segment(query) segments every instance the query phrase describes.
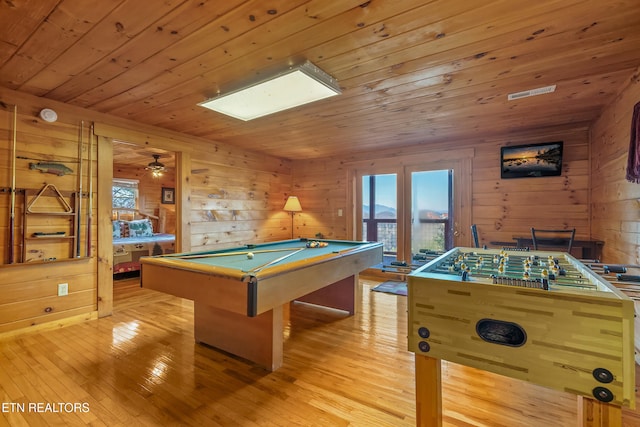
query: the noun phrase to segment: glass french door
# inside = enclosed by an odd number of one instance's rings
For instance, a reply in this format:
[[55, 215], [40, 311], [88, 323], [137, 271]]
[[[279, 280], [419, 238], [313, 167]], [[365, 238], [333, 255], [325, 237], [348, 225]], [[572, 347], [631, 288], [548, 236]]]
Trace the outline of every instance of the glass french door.
[[405, 172], [407, 176], [407, 181], [410, 185], [410, 205], [408, 212], [410, 225], [407, 237], [408, 241], [407, 246], [413, 265], [421, 264], [430, 259], [432, 255], [441, 253], [453, 247], [453, 229], [452, 225], [453, 203], [453, 171], [448, 169], [438, 170], [415, 170], [409, 169]]
[[383, 174], [379, 175], [364, 175], [361, 182], [362, 194], [362, 235], [364, 240], [382, 242], [384, 255], [395, 260], [398, 250], [398, 207], [397, 174]]
[[427, 261], [433, 253], [441, 253], [457, 246], [465, 246], [470, 235], [466, 233], [471, 215], [470, 209], [462, 209], [462, 206], [471, 206], [471, 159], [442, 159], [442, 161], [431, 162], [419, 165], [409, 165], [354, 171], [355, 185], [355, 197], [354, 234], [357, 239], [382, 242], [385, 256], [385, 263], [402, 262], [414, 267]]

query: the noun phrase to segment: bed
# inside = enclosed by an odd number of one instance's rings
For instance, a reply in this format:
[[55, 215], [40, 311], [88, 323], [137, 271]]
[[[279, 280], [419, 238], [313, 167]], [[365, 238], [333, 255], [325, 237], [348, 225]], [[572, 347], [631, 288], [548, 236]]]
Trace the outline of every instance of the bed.
[[140, 270], [140, 257], [147, 256], [167, 254], [175, 252], [175, 236], [172, 234], [154, 232], [153, 225], [151, 218], [128, 220], [116, 219], [112, 221], [113, 235], [113, 261], [114, 265], [113, 270], [114, 274], [133, 272]]

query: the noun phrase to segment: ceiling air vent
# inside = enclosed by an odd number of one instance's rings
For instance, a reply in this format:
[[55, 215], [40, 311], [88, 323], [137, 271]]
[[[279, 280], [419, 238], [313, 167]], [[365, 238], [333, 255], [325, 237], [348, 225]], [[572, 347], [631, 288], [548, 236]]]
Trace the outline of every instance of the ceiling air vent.
[[515, 100], [528, 97], [533, 96], [550, 93], [554, 92], [556, 88], [556, 85], [553, 85], [534, 89], [515, 93], [508, 94], [508, 100]]

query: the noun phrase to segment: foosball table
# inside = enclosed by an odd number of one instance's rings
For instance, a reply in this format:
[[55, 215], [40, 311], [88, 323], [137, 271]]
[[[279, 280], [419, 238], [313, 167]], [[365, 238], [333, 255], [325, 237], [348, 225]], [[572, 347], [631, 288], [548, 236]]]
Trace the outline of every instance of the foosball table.
[[[634, 313], [633, 301], [568, 253], [539, 251], [508, 251], [496, 249], [454, 248], [408, 275], [408, 349], [415, 353], [416, 373], [416, 406], [418, 425], [440, 426], [442, 413], [441, 403], [440, 360], [446, 360], [578, 395], [584, 417], [593, 417], [594, 411], [606, 412], [609, 419], [621, 418], [621, 406], [635, 408]], [[619, 425], [614, 422], [602, 425]]]

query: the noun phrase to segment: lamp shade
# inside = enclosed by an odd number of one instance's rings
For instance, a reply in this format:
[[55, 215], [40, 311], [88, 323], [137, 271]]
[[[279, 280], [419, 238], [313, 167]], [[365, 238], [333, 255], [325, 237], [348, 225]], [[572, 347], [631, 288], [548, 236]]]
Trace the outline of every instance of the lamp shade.
[[302, 211], [301, 205], [297, 196], [289, 196], [285, 204], [284, 209], [285, 211], [292, 212], [297, 212]]

